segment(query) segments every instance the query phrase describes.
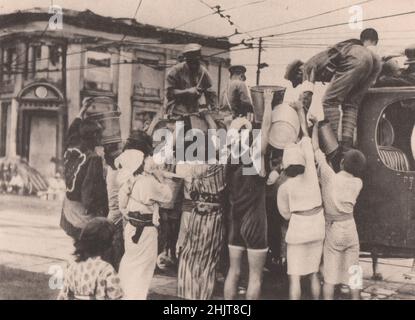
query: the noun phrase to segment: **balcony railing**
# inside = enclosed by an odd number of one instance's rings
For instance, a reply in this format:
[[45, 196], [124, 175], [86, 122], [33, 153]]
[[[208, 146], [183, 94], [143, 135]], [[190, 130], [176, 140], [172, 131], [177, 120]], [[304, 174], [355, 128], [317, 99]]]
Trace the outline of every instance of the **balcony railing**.
[[85, 81], [84, 87], [86, 87], [83, 89], [95, 91], [112, 92], [113, 86], [113, 84], [111, 83], [105, 82], [89, 81]]
[[161, 93], [161, 89], [159, 88], [154, 88], [144, 87], [141, 85], [134, 85], [134, 88], [133, 95], [139, 99], [148, 100], [161, 100], [162, 98]]

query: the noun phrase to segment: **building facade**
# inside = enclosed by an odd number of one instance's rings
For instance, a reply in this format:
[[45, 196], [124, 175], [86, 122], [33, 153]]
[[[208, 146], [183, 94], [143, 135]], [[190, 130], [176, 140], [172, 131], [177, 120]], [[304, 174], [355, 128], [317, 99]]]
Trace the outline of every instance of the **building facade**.
[[63, 9], [63, 19], [61, 27], [53, 29], [50, 26], [51, 15], [47, 9], [33, 9], [0, 16], [0, 126], [0, 156], [9, 158], [20, 157], [26, 159], [31, 166], [47, 177], [53, 175], [57, 171], [62, 160], [66, 128], [78, 113], [83, 99], [88, 97], [103, 96], [111, 98], [121, 111], [121, 126], [122, 138], [125, 139], [133, 129], [141, 128], [153, 118], [164, 106], [164, 80], [169, 67], [177, 63], [177, 59], [185, 43], [194, 42], [202, 44], [202, 55], [214, 82], [214, 87], [219, 94], [226, 86], [230, 44], [227, 39], [211, 37], [142, 24], [130, 19], [118, 19], [100, 16], [88, 10], [82, 12]]

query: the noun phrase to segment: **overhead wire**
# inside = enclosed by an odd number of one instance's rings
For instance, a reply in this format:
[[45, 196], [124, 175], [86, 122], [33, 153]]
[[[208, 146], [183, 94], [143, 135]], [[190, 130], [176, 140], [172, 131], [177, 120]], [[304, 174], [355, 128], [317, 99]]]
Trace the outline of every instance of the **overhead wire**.
[[[352, 7], [349, 5], [347, 6], [346, 6], [327, 11], [323, 12], [313, 15], [297, 19], [292, 20], [285, 22], [264, 27], [262, 27], [255, 29], [249, 30], [250, 33], [261, 31], [278, 27], [287, 25], [298, 22], [309, 20], [314, 18], [332, 13], [346, 9]], [[365, 4], [376, 0], [366, 0], [353, 4], [352, 6], [355, 6]]]
[[[203, 19], [210, 16], [217, 14], [217, 12], [210, 12], [210, 13], [199, 16], [180, 24], [170, 29], [175, 30], [182, 27], [192, 23]], [[222, 12], [226, 12], [234, 10], [264, 2], [268, 1], [266, 0], [258, 0], [260, 1], [255, 1], [232, 7], [228, 8], [222, 9]]]
[[[349, 20], [348, 22], [345, 22], [333, 24], [314, 27], [284, 32], [260, 36], [252, 37], [246, 40], [250, 41], [261, 38], [269, 38], [278, 37], [283, 35], [287, 35], [299, 33], [308, 31], [317, 30], [335, 27], [346, 25], [350, 24]], [[371, 21], [392, 18], [406, 15], [410, 15], [415, 14], [415, 10], [413, 11], [408, 11], [394, 14], [381, 16], [377, 17], [361, 19], [354, 21], [355, 23], [360, 22]]]
[[[246, 34], [251, 37], [253, 36], [248, 32], [244, 32], [241, 27], [232, 20], [230, 15], [224, 15], [222, 14], [223, 10], [219, 5], [213, 7], [208, 4], [203, 0], [197, 0], [205, 6], [209, 8], [214, 11], [214, 13], [219, 15], [220, 17], [224, 19], [232, 26], [234, 26], [238, 28], [240, 30], [236, 30], [234, 34], [234, 35], [242, 33], [242, 34]], [[217, 38], [221, 38], [223, 37], [219, 37]]]

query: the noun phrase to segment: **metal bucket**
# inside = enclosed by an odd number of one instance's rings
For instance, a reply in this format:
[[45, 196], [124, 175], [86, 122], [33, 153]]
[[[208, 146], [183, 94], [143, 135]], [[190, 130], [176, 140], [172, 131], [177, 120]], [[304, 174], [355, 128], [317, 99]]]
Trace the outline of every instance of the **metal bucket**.
[[324, 154], [328, 155], [335, 151], [339, 146], [337, 139], [328, 121], [324, 121], [319, 124], [319, 140], [320, 148], [323, 152]]
[[272, 123], [270, 131], [269, 140], [269, 144], [275, 148], [280, 149], [284, 149], [287, 144], [292, 143], [297, 141], [300, 130], [300, 123], [297, 112], [287, 103], [283, 103], [274, 108], [272, 112]]
[[169, 186], [172, 191], [173, 197], [172, 195], [172, 200], [169, 202], [162, 203], [161, 202], [160, 207], [166, 209], [174, 209], [176, 205], [180, 200], [181, 202], [181, 197], [183, 194], [184, 183], [184, 179], [172, 173], [166, 172], [165, 171], [165, 176], [166, 178], [164, 182]]
[[112, 98], [106, 97], [96, 97], [91, 99], [90, 105], [87, 113], [86, 118], [91, 120], [96, 121], [100, 124], [103, 130], [102, 133], [102, 144], [104, 145], [114, 143], [118, 143], [122, 142], [121, 135], [120, 117], [121, 113], [118, 108], [117, 104], [114, 102]]
[[274, 93], [272, 104], [274, 106], [279, 105], [283, 101], [286, 88], [279, 86], [262, 85], [260, 86], [255, 86], [250, 89], [254, 110], [255, 122], [260, 123], [262, 122], [263, 115], [264, 109], [264, 90], [271, 89]]

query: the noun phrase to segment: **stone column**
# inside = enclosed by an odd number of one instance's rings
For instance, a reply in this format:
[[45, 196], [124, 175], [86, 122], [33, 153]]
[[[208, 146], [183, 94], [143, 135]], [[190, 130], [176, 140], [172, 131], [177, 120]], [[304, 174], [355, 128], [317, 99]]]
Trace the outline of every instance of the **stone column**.
[[120, 120], [121, 126], [121, 132], [122, 140], [125, 141], [128, 137], [130, 133], [131, 127], [132, 107], [131, 103], [132, 91], [132, 78], [133, 64], [129, 63], [121, 63], [125, 60], [130, 61], [134, 58], [133, 52], [121, 51], [120, 55], [122, 56], [121, 62], [119, 66], [118, 96], [118, 105], [121, 111], [121, 116]]
[[[10, 158], [15, 158], [17, 154], [17, 131], [19, 103], [17, 97], [21, 91], [23, 87], [23, 73], [15, 73], [15, 83], [13, 97], [11, 104], [10, 111], [10, 129], [7, 136], [7, 143], [6, 156]], [[24, 65], [26, 56], [25, 52], [26, 48], [26, 44], [21, 42], [17, 44], [16, 49], [16, 65], [20, 66]]]
[[81, 68], [84, 64], [84, 54], [82, 45], [76, 44], [69, 44], [67, 49], [66, 66], [66, 87], [67, 109], [68, 122], [69, 124], [74, 120], [80, 109], [80, 95], [83, 88], [83, 73], [85, 71]]
[[118, 92], [119, 79], [120, 57], [118, 50], [117, 52], [111, 52], [111, 56], [112, 72], [111, 76], [112, 78], [112, 90], [114, 94], [117, 94]]
[[[57, 138], [56, 158], [58, 159], [58, 163], [56, 167], [57, 171], [61, 169], [59, 165], [63, 158], [64, 148], [65, 140], [64, 142], [64, 137], [65, 133], [64, 130], [65, 126], [64, 119], [65, 109], [65, 105], [61, 104], [63, 105], [59, 105], [57, 115], [58, 119]], [[64, 172], [59, 172], [62, 173]]]

